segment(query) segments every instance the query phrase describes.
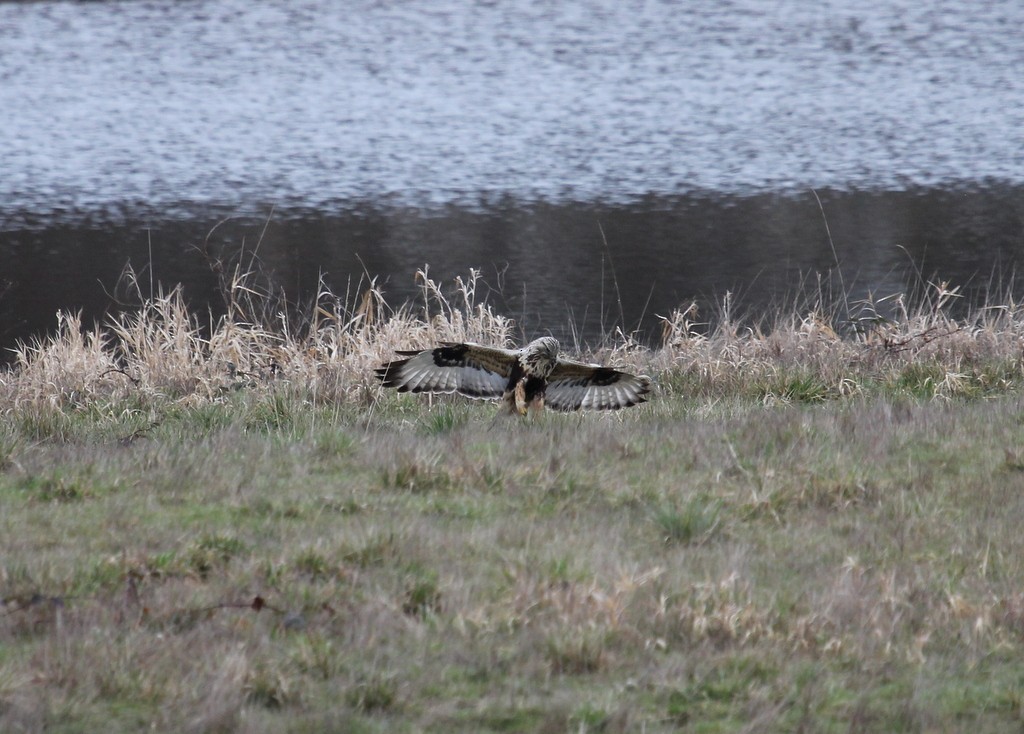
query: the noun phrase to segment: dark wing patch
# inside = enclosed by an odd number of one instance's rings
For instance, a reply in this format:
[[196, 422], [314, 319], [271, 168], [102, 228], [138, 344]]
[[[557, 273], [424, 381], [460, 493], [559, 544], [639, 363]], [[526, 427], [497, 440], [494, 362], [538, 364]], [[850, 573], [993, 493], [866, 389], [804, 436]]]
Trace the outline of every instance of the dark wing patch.
[[515, 353], [508, 350], [471, 344], [447, 343], [433, 349], [398, 353], [408, 358], [390, 362], [377, 369], [376, 374], [385, 387], [395, 387], [401, 392], [456, 392], [474, 398], [498, 398], [503, 393], [516, 360]]
[[645, 402], [650, 389], [651, 379], [645, 375], [638, 376], [606, 367], [560, 360], [549, 378], [544, 404], [555, 410], [569, 411], [582, 409], [587, 410], [615, 410]]

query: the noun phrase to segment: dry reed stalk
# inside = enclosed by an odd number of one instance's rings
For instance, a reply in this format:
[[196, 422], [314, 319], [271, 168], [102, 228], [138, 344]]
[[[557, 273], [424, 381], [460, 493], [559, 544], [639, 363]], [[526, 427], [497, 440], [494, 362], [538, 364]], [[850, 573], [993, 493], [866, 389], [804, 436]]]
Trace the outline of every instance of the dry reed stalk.
[[[136, 310], [111, 317], [104, 327], [85, 328], [77, 314], [60, 313], [56, 333], [16, 348], [14, 366], [0, 374], [0, 399], [14, 409], [58, 409], [141, 394], [153, 398], [211, 401], [231, 388], [280, 383], [333, 400], [368, 400], [378, 392], [371, 370], [398, 350], [423, 348], [443, 341], [509, 345], [515, 324], [478, 299], [479, 271], [455, 279], [452, 296], [422, 268], [415, 275], [422, 289], [422, 311], [408, 305], [392, 310], [374, 279], [347, 303], [322, 285], [301, 329], [273, 296], [250, 285], [251, 273], [237, 272], [228, 284], [227, 315], [206, 326], [188, 308], [180, 288], [144, 301]], [[811, 375], [835, 395], [857, 393], [863, 380], [896, 380], [909, 364], [934, 367], [934, 394], [955, 395], [970, 383], [976, 366], [1011, 361], [1019, 373], [1024, 349], [1024, 317], [1015, 301], [986, 305], [957, 320], [950, 312], [959, 290], [939, 282], [914, 309], [902, 295], [887, 300], [892, 316], [879, 316], [881, 301], [864, 301], [843, 335], [828, 311], [816, 303], [806, 312], [778, 313], [774, 322], [745, 325], [735, 318], [728, 294], [715, 327], [700, 322], [695, 302], [662, 317], [661, 347], [649, 348], [619, 329], [608, 343], [615, 345], [589, 357], [664, 378], [683, 376], [715, 392], [727, 392], [760, 380], [779, 380], [794, 369]]]

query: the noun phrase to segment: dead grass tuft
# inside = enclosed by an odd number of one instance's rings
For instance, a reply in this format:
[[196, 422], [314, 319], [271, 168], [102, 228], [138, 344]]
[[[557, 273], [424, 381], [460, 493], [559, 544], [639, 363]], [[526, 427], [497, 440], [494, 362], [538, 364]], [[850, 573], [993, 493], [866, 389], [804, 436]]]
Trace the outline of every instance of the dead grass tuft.
[[506, 346], [511, 340], [512, 322], [477, 300], [478, 271], [470, 271], [468, 278], [457, 278], [451, 295], [429, 276], [426, 267], [415, 275], [423, 290], [423, 310], [418, 316], [410, 306], [391, 311], [373, 280], [349, 306], [324, 287], [319, 291], [306, 326], [296, 331], [285, 313], [276, 314], [273, 321], [261, 316], [260, 295], [241, 274], [228, 284], [228, 314], [209, 326], [188, 309], [180, 288], [142, 303], [139, 309], [113, 317], [107, 324], [87, 330], [75, 314], [59, 313], [57, 333], [17, 347], [13, 368], [0, 376], [0, 393], [17, 412], [74, 409], [98, 402], [137, 396], [150, 400], [173, 400], [187, 404], [216, 401], [232, 390], [263, 386], [288, 386], [326, 400], [365, 401], [377, 393], [372, 369], [401, 349], [423, 348], [444, 341], [469, 341]]
[[1016, 302], [985, 304], [963, 319], [952, 316], [954, 302], [960, 298], [959, 289], [946, 283], [930, 284], [924, 298], [913, 308], [904, 294], [862, 302], [851, 321], [841, 326], [817, 304], [805, 313], [776, 313], [772, 324], [764, 320], [745, 326], [731, 317], [728, 295], [722, 307], [722, 317], [710, 334], [700, 322], [695, 302], [663, 318], [662, 345], [651, 357], [672, 384], [713, 396], [755, 390], [767, 401], [808, 402], [854, 396], [878, 383], [919, 396], [955, 397], [1018, 387], [1020, 381], [1024, 328], [1024, 314]]
[[[415, 274], [422, 291], [420, 307], [389, 308], [381, 289], [372, 280], [347, 303], [323, 286], [299, 328], [287, 313], [270, 311], [278, 301], [253, 286], [251, 274], [237, 273], [226, 285], [227, 315], [210, 325], [189, 311], [180, 288], [156, 297], [96, 328], [85, 328], [76, 314], [59, 313], [56, 333], [16, 348], [14, 366], [0, 376], [0, 395], [15, 411], [36, 415], [43, 433], [49, 426], [43, 417], [105, 401], [135, 398], [144, 404], [171, 400], [190, 405], [215, 402], [231, 391], [259, 386], [293, 390], [324, 401], [367, 403], [380, 394], [371, 370], [399, 350], [421, 348], [447, 340], [510, 345], [515, 324], [478, 299], [479, 271], [455, 279], [450, 290], [433, 280], [426, 267]], [[946, 283], [935, 283], [913, 308], [903, 294], [861, 302], [850, 321], [837, 325], [836, 316], [817, 303], [804, 313], [781, 313], [748, 324], [734, 317], [728, 294], [713, 330], [700, 321], [695, 302], [662, 318], [661, 346], [651, 349], [619, 330], [607, 343], [615, 345], [588, 356], [642, 372], [655, 373], [664, 391], [715, 397], [737, 394], [753, 396], [766, 404], [823, 401], [859, 395], [880, 385], [915, 396], [952, 398], [1004, 391], [1020, 386], [1024, 348], [1024, 315], [1016, 302], [986, 304], [962, 319], [951, 315], [960, 292]], [[424, 429], [436, 433], [452, 426], [440, 417]]]

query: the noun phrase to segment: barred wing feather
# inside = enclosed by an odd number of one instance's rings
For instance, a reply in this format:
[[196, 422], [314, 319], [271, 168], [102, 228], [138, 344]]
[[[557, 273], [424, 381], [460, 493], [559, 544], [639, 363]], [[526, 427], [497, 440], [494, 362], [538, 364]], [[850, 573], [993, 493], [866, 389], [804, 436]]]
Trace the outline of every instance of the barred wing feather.
[[546, 407], [562, 411], [583, 410], [615, 410], [645, 402], [652, 381], [645, 375], [638, 376], [605, 367], [560, 360], [549, 378], [545, 398]]
[[501, 397], [507, 384], [516, 360], [516, 354], [509, 350], [470, 344], [447, 343], [437, 348], [419, 351], [404, 351], [398, 353], [408, 358], [390, 362], [377, 369], [376, 373], [385, 387], [395, 387], [400, 392], [457, 392], [472, 398], [489, 399]]

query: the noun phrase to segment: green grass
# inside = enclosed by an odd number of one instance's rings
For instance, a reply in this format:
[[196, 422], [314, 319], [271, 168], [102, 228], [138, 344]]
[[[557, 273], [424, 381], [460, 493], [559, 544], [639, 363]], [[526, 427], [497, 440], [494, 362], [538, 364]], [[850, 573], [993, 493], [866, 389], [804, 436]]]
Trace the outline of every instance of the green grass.
[[228, 294], [237, 315], [203, 331], [177, 291], [90, 333], [66, 313], [56, 336], [18, 350], [15, 367], [0, 373], [0, 732], [163, 731], [202, 732], [830, 732], [1019, 731], [1024, 725], [1024, 423], [1021, 313], [1015, 303], [995, 304], [957, 321], [946, 313], [957, 292], [939, 283], [921, 303], [842, 337], [819, 308], [749, 325], [723, 321], [707, 334], [697, 329], [693, 308], [670, 313], [657, 350], [630, 341], [586, 358], [655, 376], [650, 403], [613, 415], [538, 415], [522, 421], [494, 421], [495, 406], [456, 397], [401, 396], [380, 389], [371, 370], [398, 350], [457, 340], [508, 345], [513, 325], [474, 300], [476, 275], [457, 283], [456, 305], [421, 271], [427, 313], [388, 312], [378, 291], [369, 289], [349, 312], [324, 291], [304, 329], [247, 322], [241, 313], [272, 313], [241, 277]]
[[656, 395], [651, 404], [619, 415], [555, 415], [493, 427], [493, 405], [453, 400], [429, 408], [424, 398], [386, 395], [369, 418], [357, 407], [314, 402], [286, 389], [269, 396], [237, 391], [213, 404], [147, 406], [144, 417], [114, 402], [45, 421], [5, 412], [0, 494], [0, 730], [134, 730], [575, 732], [582, 731], [1008, 731], [1024, 724], [1024, 537], [1018, 526], [1024, 507], [1024, 415], [1016, 391], [950, 400], [929, 399], [921, 373], [859, 396], [765, 401], [759, 387], [727, 399]]

